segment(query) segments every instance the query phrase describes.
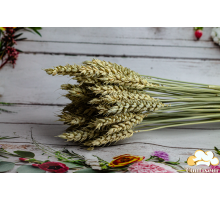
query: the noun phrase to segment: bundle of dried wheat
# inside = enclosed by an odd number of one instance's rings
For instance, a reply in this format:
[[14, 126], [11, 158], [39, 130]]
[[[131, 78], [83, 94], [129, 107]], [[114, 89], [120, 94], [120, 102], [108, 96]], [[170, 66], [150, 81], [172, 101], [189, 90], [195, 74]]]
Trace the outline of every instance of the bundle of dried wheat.
[[76, 65], [59, 66], [52, 69], [44, 70], [50, 75], [68, 75], [76, 79], [79, 84], [76, 85], [66, 84], [61, 85], [61, 89], [69, 91], [65, 96], [72, 101], [72, 102], [65, 107], [59, 116], [61, 121], [71, 126], [60, 137], [68, 141], [83, 142], [83, 144], [90, 147], [104, 145], [108, 143], [112, 143], [132, 136], [135, 130], [142, 131], [147, 131], [164, 128], [187, 125], [220, 122], [219, 118], [220, 116], [220, 86], [186, 82], [149, 76], [141, 75], [127, 68], [108, 62], [95, 59], [91, 61], [85, 61], [82, 66]]
[[72, 101], [72, 102], [65, 107], [59, 116], [59, 120], [70, 126], [60, 137], [68, 141], [83, 142], [84, 145], [93, 147], [115, 142], [132, 136], [134, 127], [142, 122], [144, 117], [164, 106], [159, 99], [154, 99], [147, 94], [141, 89], [148, 87], [157, 87], [157, 85], [152, 84], [135, 72], [127, 68], [109, 62], [101, 61], [97, 59], [92, 59], [94, 60], [84, 62], [82, 66], [74, 65], [61, 66], [44, 70], [50, 75], [67, 75], [71, 76], [78, 81], [78, 85], [65, 84], [61, 85], [61, 89], [69, 91], [65, 96]]

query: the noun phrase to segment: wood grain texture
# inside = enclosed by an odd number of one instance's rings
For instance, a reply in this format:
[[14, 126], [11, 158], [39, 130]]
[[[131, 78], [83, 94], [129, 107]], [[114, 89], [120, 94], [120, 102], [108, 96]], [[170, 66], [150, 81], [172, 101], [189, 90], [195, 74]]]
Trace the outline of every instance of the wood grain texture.
[[[135, 143], [140, 144], [152, 144], [160, 146], [180, 148], [195, 148], [210, 149], [215, 146], [213, 145], [220, 146], [220, 142], [218, 142], [219, 134], [219, 129], [215, 130], [206, 130], [176, 129], [162, 129], [164, 130], [159, 130], [148, 132], [135, 133], [132, 137], [121, 141], [111, 146], [118, 146]], [[77, 143], [67, 142], [62, 139], [54, 136], [56, 136], [63, 133], [66, 128], [66, 125], [51, 125], [29, 124], [0, 124], [1, 128], [0, 133], [1, 136], [12, 136], [17, 135], [21, 138], [10, 139], [9, 142], [13, 142], [20, 143], [22, 142], [31, 143], [31, 128], [33, 128], [32, 132], [35, 139], [41, 143], [46, 144], [66, 146], [77, 146], [80, 148]], [[96, 149], [102, 150], [102, 147]], [[87, 149], [84, 146], [83, 149]]]
[[[177, 161], [180, 157], [182, 166], [185, 166], [184, 161], [198, 149], [209, 150], [213, 150], [214, 146], [220, 147], [219, 136], [220, 123], [204, 125], [186, 126], [148, 132], [136, 133], [133, 137], [104, 148], [97, 148], [91, 152], [73, 143], [68, 143], [59, 138], [55, 137], [63, 132], [66, 128], [55, 115], [70, 101], [62, 97], [65, 92], [59, 89], [60, 85], [64, 83], [76, 83], [69, 77], [48, 76], [42, 69], [60, 65], [71, 64], [75, 63], [78, 64], [85, 60], [90, 60], [95, 56], [100, 59], [117, 63], [136, 71], [141, 74], [161, 77], [171, 79], [220, 85], [219, 77], [220, 73], [220, 48], [212, 42], [210, 35], [211, 33], [211, 28], [204, 28], [203, 35], [199, 42], [195, 40], [193, 27], [189, 28], [43, 28], [41, 32], [42, 37], [29, 33], [24, 34], [29, 41], [19, 42], [17, 47], [25, 52], [20, 54], [15, 70], [9, 65], [4, 67], [0, 72], [0, 86], [2, 89], [3, 96], [0, 96], [0, 102], [5, 102], [18, 103], [13, 106], [2, 106], [17, 113], [6, 113], [0, 114], [0, 136], [11, 136], [18, 135], [19, 138], [8, 140], [0, 141], [6, 149], [12, 152], [15, 150], [30, 150], [35, 152], [36, 156], [39, 160], [43, 160], [47, 158], [42, 152], [34, 146], [31, 140], [31, 130], [35, 139], [39, 142], [57, 149], [67, 148], [83, 155], [91, 154], [96, 155], [110, 162], [114, 156], [129, 153], [135, 155], [142, 155], [148, 158], [152, 152], [157, 150], [166, 151], [170, 156], [170, 160]], [[15, 172], [16, 168], [23, 163], [18, 163], [15, 169], [10, 172]], [[11, 161], [17, 161], [16, 158], [10, 158]], [[50, 160], [56, 160], [54, 157]]]
[[185, 58], [196, 59], [219, 59], [219, 46], [214, 44], [210, 36], [211, 32], [211, 28], [205, 28], [203, 32], [203, 36], [199, 41], [195, 41], [194, 30], [193, 28], [144, 28], [65, 28], [61, 29], [53, 28], [44, 28], [42, 31], [43, 38], [39, 37], [30, 33], [25, 34], [29, 39], [28, 41], [20, 42], [18, 47], [25, 52], [38, 53], [49, 53], [73, 55], [111, 56], [116, 57], [137, 57], [178, 58], [187, 59]]
[[[179, 40], [189, 40], [193, 41], [196, 39], [194, 35], [194, 31], [193, 27], [145, 27], [137, 28], [139, 27], [134, 28], [124, 27], [125, 28], [119, 27], [120, 28], [115, 27], [89, 28], [85, 28], [67, 27], [61, 28], [45, 27], [40, 31], [43, 37], [39, 37], [35, 34], [30, 33], [26, 31], [25, 35], [29, 40], [42, 41], [47, 41], [72, 42], [79, 42], [88, 41], [105, 43], [105, 41], [109, 39], [110, 43], [114, 41], [122, 41], [127, 39], [132, 40], [135, 39], [142, 40], [140, 39], [147, 40], [170, 40], [174, 41]], [[211, 37], [210, 38], [212, 28], [206, 26], [203, 31], [203, 35], [200, 41], [210, 41]], [[129, 44], [128, 40], [127, 40], [126, 44]]]
[[171, 58], [194, 59], [200, 59], [205, 60], [209, 59], [214, 60], [220, 60], [220, 47], [193, 47], [159, 46], [155, 46], [151, 45], [147, 46], [139, 45], [124, 45], [102, 44], [75, 43], [68, 43], [46, 42], [36, 42], [28, 41], [19, 43], [19, 48], [25, 52], [38, 53], [50, 53], [70, 55], [83, 55], [100, 56], [123, 57], [134, 57], [167, 58]]
[[[4, 94], [1, 98], [0, 101], [15, 103], [40, 104], [65, 104], [69, 102], [69, 100], [61, 96], [66, 92], [59, 89], [61, 84], [68, 83], [77, 83], [68, 76], [49, 76], [42, 69], [60, 65], [71, 64], [75, 63], [79, 64], [85, 60], [90, 60], [94, 57], [86, 56], [42, 55], [21, 54], [18, 61], [15, 69], [13, 69], [9, 66], [5, 66], [0, 73], [0, 79], [4, 81]], [[98, 57], [99, 59], [114, 62], [130, 68], [142, 74], [177, 80], [181, 80], [193, 82], [199, 82], [207, 84], [213, 84], [220, 85], [219, 79], [220, 71], [219, 72], [220, 61], [205, 61], [191, 60], [169, 59], [129, 58], [114, 58]]]
[[[1, 108], [9, 110], [15, 112], [13, 113], [4, 113], [0, 115], [0, 127], [2, 123], [3, 124], [8, 124], [9, 127], [11, 125], [9, 124], [20, 125], [24, 124], [33, 125], [53, 125], [57, 127], [62, 126], [63, 131], [68, 127], [70, 126], [67, 125], [63, 126], [63, 122], [59, 121], [59, 117], [57, 117], [58, 113], [59, 115], [64, 107], [65, 106], [47, 105], [22, 105], [16, 104], [12, 106], [1, 106]], [[186, 129], [211, 130], [216, 130], [220, 129], [220, 123], [213, 123], [211, 124], [205, 124], [186, 126], [174, 127], [170, 129]]]
[[60, 106], [32, 105], [15, 105], [11, 106], [2, 106], [0, 107], [12, 111], [16, 113], [3, 113], [0, 117], [0, 124], [6, 123], [9, 124], [35, 124], [62, 125], [63, 123], [59, 121], [57, 115], [60, 114], [64, 106]]
[[[182, 167], [187, 165], [183, 162], [198, 149], [209, 150], [213, 150], [213, 144], [220, 146], [216, 141], [219, 137], [219, 130], [212, 131], [200, 130], [194, 130], [193, 132], [188, 130], [173, 130], [167, 129], [163, 131], [155, 131], [147, 133], [136, 133], [132, 138], [119, 142], [112, 146], [107, 146], [103, 148], [96, 148], [91, 152], [86, 150], [86, 148], [80, 147], [72, 143], [67, 143], [63, 140], [59, 138], [54, 137], [54, 134], [57, 134], [62, 128], [61, 126], [47, 125], [10, 125], [10, 127], [6, 124], [1, 125], [0, 135], [6, 135], [13, 136], [17, 135], [21, 137], [16, 139], [4, 140], [4, 142], [1, 141], [0, 144], [9, 151], [12, 152], [16, 150], [21, 150], [32, 151], [36, 154], [36, 158], [40, 160], [46, 160], [47, 155], [42, 155], [42, 151], [36, 148], [32, 143], [30, 136], [30, 131], [32, 127], [32, 131], [34, 139], [43, 144], [59, 150], [66, 148], [82, 155], [87, 155], [89, 154], [98, 156], [104, 159], [109, 162], [111, 161], [113, 157], [124, 154], [141, 155], [147, 158], [155, 151], [164, 151], [168, 153], [171, 161], [177, 161], [180, 157]], [[12, 157], [9, 161], [17, 161], [17, 158]], [[56, 160], [55, 158], [51, 157], [50, 160]], [[17, 167], [18, 166], [23, 163], [18, 163]], [[13, 173], [16, 168], [12, 171]], [[11, 132], [16, 132], [15, 134]]]

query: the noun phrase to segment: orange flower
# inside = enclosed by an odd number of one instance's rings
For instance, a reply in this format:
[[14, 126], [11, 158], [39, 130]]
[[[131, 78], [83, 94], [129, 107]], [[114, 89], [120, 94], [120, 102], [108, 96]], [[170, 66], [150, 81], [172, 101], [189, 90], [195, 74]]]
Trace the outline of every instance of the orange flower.
[[128, 154], [123, 154], [125, 155], [121, 155], [113, 158], [114, 160], [109, 163], [109, 166], [112, 167], [120, 167], [125, 166], [131, 163], [133, 163], [139, 161], [141, 161], [146, 157], [142, 156], [136, 156]]

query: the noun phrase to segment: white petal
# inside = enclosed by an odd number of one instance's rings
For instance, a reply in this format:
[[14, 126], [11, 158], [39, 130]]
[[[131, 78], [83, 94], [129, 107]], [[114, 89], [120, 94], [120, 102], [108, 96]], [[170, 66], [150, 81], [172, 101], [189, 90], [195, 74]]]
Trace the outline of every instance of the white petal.
[[219, 40], [218, 37], [214, 37], [213, 40], [214, 42], [218, 44]]
[[92, 166], [92, 169], [97, 170], [101, 170], [101, 167], [97, 166]]
[[211, 34], [211, 35], [213, 39], [216, 35], [215, 31], [212, 31]]

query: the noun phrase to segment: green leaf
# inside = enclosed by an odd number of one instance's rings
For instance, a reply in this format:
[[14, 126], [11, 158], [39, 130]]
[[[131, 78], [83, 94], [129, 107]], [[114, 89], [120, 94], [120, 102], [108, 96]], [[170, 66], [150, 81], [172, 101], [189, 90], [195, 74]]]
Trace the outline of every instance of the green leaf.
[[11, 162], [1, 161], [0, 164], [0, 172], [6, 172], [14, 168], [15, 164]]
[[195, 30], [203, 30], [203, 27], [194, 27]]
[[179, 165], [181, 163], [177, 162], [174, 162], [169, 161], [165, 162], [165, 163], [173, 165]]
[[27, 151], [14, 151], [14, 153], [24, 158], [34, 158], [35, 156], [35, 154], [31, 152]]
[[163, 159], [158, 157], [158, 160], [159, 162], [163, 162], [165, 160]]
[[0, 111], [10, 113], [15, 113], [15, 112], [4, 109], [0, 108]]
[[148, 161], [156, 157], [154, 156], [149, 156], [151, 157], [147, 159], [144, 161]]
[[0, 102], [0, 104], [5, 105], [13, 105], [15, 104], [3, 102]]
[[14, 38], [15, 39], [22, 35], [24, 33], [22, 33], [15, 35]]
[[22, 50], [16, 49], [18, 52], [24, 52]]
[[[0, 154], [0, 157], [7, 158], [9, 158], [7, 156]], [[0, 151], [0, 153], [1, 153], [1, 152]]]
[[10, 139], [17, 138], [19, 137], [15, 137], [5, 136], [4, 137], [0, 136], [0, 140], [6, 139]]
[[32, 166], [33, 165], [22, 165], [24, 166], [20, 166], [17, 170], [18, 173], [45, 173], [46, 171], [40, 169]]
[[64, 164], [71, 169], [72, 168], [81, 168], [84, 166], [82, 165], [81, 165], [69, 162], [60, 162]]
[[214, 147], [215, 152], [219, 155], [220, 155], [220, 150], [216, 147]]
[[18, 38], [20, 39], [15, 39], [15, 41], [21, 41], [26, 39], [28, 38]]
[[87, 168], [85, 169], [78, 170], [76, 171], [72, 173], [99, 173], [99, 172], [90, 168]]
[[26, 28], [30, 29], [36, 33], [40, 36], [42, 35], [37, 31], [43, 29], [40, 27], [28, 27]]
[[180, 163], [179, 164], [180, 159], [179, 157], [179, 160], [175, 162], [167, 161], [165, 163], [173, 165], [179, 165]]

